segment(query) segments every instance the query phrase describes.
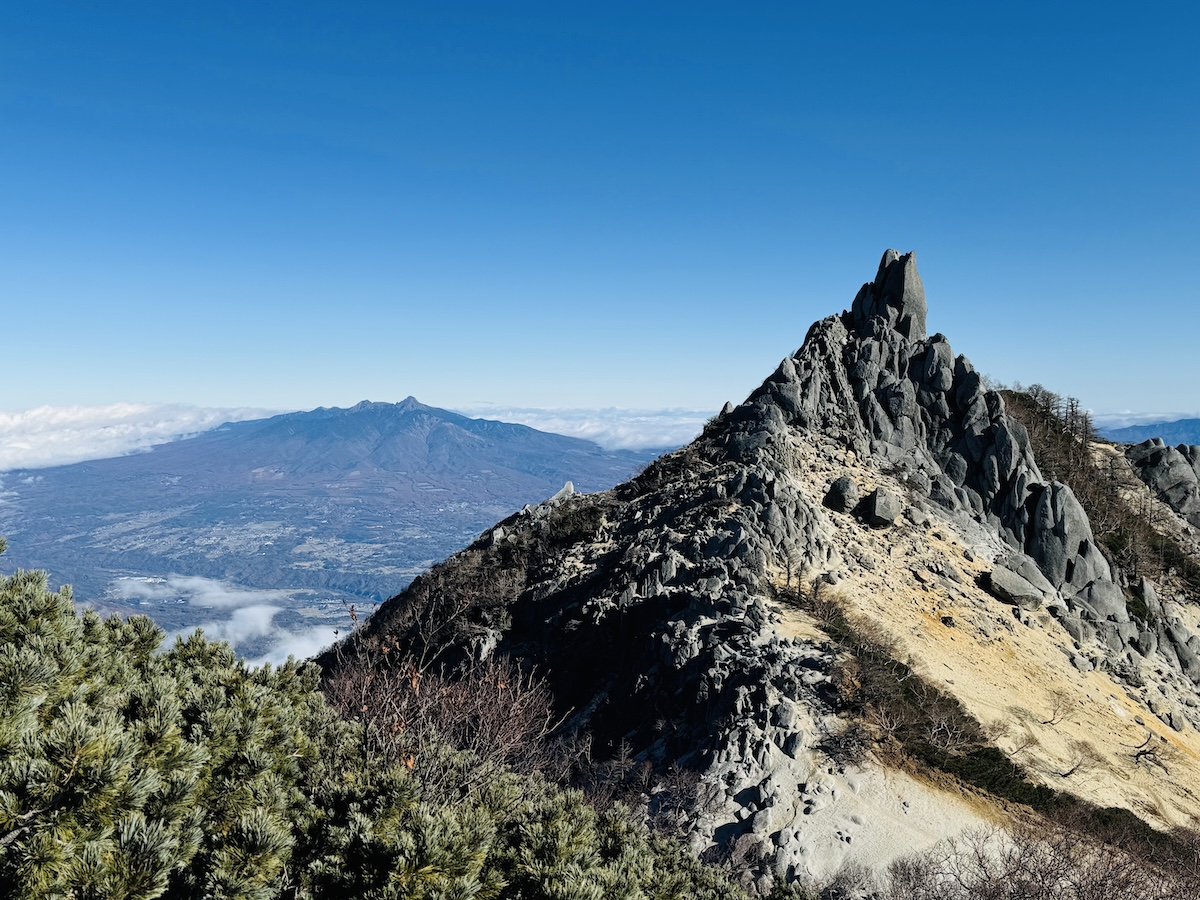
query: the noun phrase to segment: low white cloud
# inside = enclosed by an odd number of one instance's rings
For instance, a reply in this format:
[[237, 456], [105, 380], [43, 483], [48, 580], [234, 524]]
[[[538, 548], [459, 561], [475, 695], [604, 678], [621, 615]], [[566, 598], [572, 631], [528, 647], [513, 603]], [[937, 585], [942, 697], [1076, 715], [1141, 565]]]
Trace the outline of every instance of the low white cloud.
[[[177, 637], [189, 635], [199, 627], [210, 640], [226, 641], [241, 655], [251, 646], [259, 651], [250, 661], [257, 664], [264, 662], [281, 663], [291, 656], [301, 659], [310, 658], [335, 642], [351, 624], [347, 613], [344, 623], [338, 614], [290, 625], [280, 625], [277, 620], [288, 608], [311, 607], [318, 601], [314, 592], [306, 590], [256, 590], [198, 576], [171, 575], [165, 578], [128, 577], [116, 579], [109, 589], [110, 597], [126, 600], [182, 604], [195, 611], [195, 624], [168, 634], [165, 645], [169, 646]], [[146, 611], [154, 618], [153, 609]]]
[[265, 417], [274, 411], [244, 408], [207, 408], [178, 404], [115, 403], [102, 406], [39, 407], [19, 412], [0, 411], [0, 471], [18, 468], [38, 468], [124, 455], [177, 439], [201, 433], [228, 422]]
[[170, 575], [165, 578], [126, 577], [113, 581], [112, 592], [119, 598], [157, 601], [180, 600], [191, 606], [217, 609], [238, 608], [270, 602], [287, 602], [294, 596], [294, 592], [283, 590], [261, 590], [238, 587], [221, 581], [197, 576]]
[[462, 414], [528, 425], [537, 429], [590, 440], [607, 449], [676, 448], [689, 442], [699, 434], [704, 423], [718, 411], [675, 408], [641, 410], [613, 408], [575, 408], [545, 409], [501, 406], [486, 404], [457, 408]]
[[268, 636], [275, 630], [273, 623], [275, 617], [283, 610], [279, 606], [259, 604], [232, 610], [228, 619], [206, 623], [202, 627], [209, 639], [226, 641], [235, 646], [244, 642]]
[[328, 648], [340, 637], [346, 636], [344, 631], [339, 634], [338, 630], [329, 625], [319, 625], [301, 629], [294, 629], [278, 633], [272, 648], [252, 662], [260, 664], [266, 662], [277, 664], [285, 662], [290, 656], [299, 659], [310, 659]]

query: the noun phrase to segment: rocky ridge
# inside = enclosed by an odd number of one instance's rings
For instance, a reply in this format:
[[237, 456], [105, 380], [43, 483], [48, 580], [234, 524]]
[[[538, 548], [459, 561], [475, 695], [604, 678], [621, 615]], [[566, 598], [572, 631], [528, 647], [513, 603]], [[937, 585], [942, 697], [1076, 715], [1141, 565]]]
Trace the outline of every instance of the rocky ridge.
[[[876, 866], [1004, 814], [988, 799], [928, 783], [869, 754], [852, 758], [841, 752], [850, 725], [839, 708], [835, 679], [845, 652], [806, 614], [777, 602], [782, 590], [802, 582], [828, 585], [856, 616], [876, 623], [925, 677], [958, 699], [1033, 776], [1068, 792], [1132, 810], [1161, 826], [1200, 816], [1200, 788], [1187, 768], [1140, 773], [1125, 748], [1147, 739], [1199, 760], [1195, 611], [1175, 598], [1163, 603], [1149, 582], [1127, 585], [1096, 546], [1087, 517], [1068, 487], [1041, 477], [1024, 429], [941, 334], [926, 334], [926, 302], [914, 255], [888, 251], [847, 312], [816, 322], [802, 344], [740, 407], [727, 406], [697, 440], [611, 492], [584, 496], [568, 491], [503, 521], [464, 552], [522, 572], [518, 587], [463, 633], [476, 652], [511, 652], [547, 673], [572, 728], [591, 734], [600, 752], [625, 751], [660, 768], [681, 765], [702, 773], [702, 789], [686, 821], [696, 848], [716, 847], [749, 860], [764, 893], [776, 881], [819, 880], [852, 859]], [[407, 601], [404, 594], [384, 606], [367, 631], [386, 636]], [[1036, 708], [1057, 703], [1078, 711], [1079, 726]], [[1145, 618], [1131, 617], [1126, 589], [1142, 600]]]
[[[1196, 724], [1200, 718], [1186, 703], [1200, 679], [1199, 640], [1183, 626], [1181, 617], [1164, 611], [1152, 584], [1140, 582], [1133, 588], [1152, 613], [1153, 622], [1131, 620], [1125, 593], [1095, 541], [1086, 514], [1066, 484], [1044, 480], [1033, 457], [1024, 427], [1006, 414], [1002, 396], [985, 388], [966, 356], [955, 356], [943, 334], [925, 337], [926, 302], [913, 255], [887, 251], [874, 281], [862, 286], [848, 313], [815, 323], [797, 354], [785, 361], [730, 419], [730, 446], [737, 452], [754, 446], [760, 435], [782, 427], [824, 435], [899, 476], [909, 490], [949, 517], [960, 531], [987, 546], [998, 536], [997, 564], [991, 578], [999, 595], [1023, 606], [1044, 607], [1086, 652], [1075, 658], [1082, 667], [1102, 660], [1116, 671], [1141, 671], [1147, 659], [1164, 660], [1171, 673], [1162, 677], [1164, 691], [1180, 698], [1178, 714]], [[812, 556], [803, 560], [810, 568], [821, 561]]]

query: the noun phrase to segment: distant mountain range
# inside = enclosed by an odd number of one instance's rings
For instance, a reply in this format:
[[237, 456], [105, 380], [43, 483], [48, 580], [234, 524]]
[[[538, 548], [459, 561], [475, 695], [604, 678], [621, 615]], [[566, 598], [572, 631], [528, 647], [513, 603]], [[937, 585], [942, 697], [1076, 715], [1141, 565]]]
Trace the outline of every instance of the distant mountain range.
[[1123, 443], [1138, 443], [1153, 438], [1161, 438], [1166, 444], [1171, 446], [1181, 444], [1193, 445], [1200, 444], [1200, 419], [1190, 418], [1173, 421], [1115, 428], [1099, 428], [1100, 434], [1107, 439]]
[[526, 426], [473, 418], [422, 404], [411, 396], [399, 404], [363, 402], [349, 409], [326, 408], [237, 423], [133, 455], [44, 469], [13, 470], [0, 474], [0, 531], [10, 544], [0, 566], [47, 569], [53, 584], [71, 583], [78, 600], [115, 612], [150, 611], [166, 628], [191, 627], [198, 612], [163, 588], [162, 578], [172, 575], [204, 578], [256, 589], [306, 591], [318, 614], [348, 602], [377, 601], [397, 593], [417, 572], [473, 539], [484, 527], [530, 503], [541, 502], [571, 480], [578, 491], [595, 491], [616, 485], [658, 454], [651, 451], [607, 451], [588, 441], [539, 431]]

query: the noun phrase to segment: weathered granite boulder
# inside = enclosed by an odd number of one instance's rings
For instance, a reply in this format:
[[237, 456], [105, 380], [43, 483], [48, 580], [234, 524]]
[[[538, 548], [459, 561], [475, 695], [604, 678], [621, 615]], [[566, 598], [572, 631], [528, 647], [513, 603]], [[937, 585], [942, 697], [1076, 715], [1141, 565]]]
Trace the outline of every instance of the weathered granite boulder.
[[843, 476], [834, 480], [823, 500], [823, 505], [834, 511], [843, 513], [851, 511], [859, 501], [860, 497], [859, 489], [854, 480], [847, 476]]
[[1165, 502], [1196, 527], [1200, 527], [1200, 446], [1180, 445], [1168, 448], [1160, 438], [1154, 438], [1128, 448], [1125, 454], [1139, 477]]
[[1018, 553], [997, 561], [984, 586], [995, 596], [1005, 602], [1029, 610], [1041, 609], [1054, 600], [1056, 591], [1033, 560], [1026, 555]]
[[858, 514], [866, 524], [873, 528], [883, 528], [893, 525], [898, 517], [903, 513], [904, 507], [902, 500], [894, 493], [883, 488], [877, 488], [862, 501], [857, 510]]

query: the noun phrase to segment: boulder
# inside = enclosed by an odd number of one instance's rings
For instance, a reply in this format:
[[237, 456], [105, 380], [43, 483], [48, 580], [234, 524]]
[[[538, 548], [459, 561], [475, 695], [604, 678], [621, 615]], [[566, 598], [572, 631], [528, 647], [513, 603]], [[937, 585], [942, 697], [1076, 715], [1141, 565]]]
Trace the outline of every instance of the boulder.
[[998, 564], [989, 574], [984, 586], [994, 596], [1006, 603], [1028, 610], [1038, 610], [1044, 607], [1052, 596], [1016, 572]]
[[858, 515], [869, 527], [880, 528], [891, 526], [904, 510], [904, 506], [900, 498], [894, 493], [883, 488], [877, 488], [863, 500], [858, 509]]
[[830, 487], [823, 500], [823, 505], [836, 512], [850, 512], [858, 502], [860, 495], [858, 486], [849, 476], [843, 476], [836, 479]]
[[996, 561], [997, 565], [1017, 574], [1045, 596], [1052, 596], [1055, 592], [1055, 588], [1047, 579], [1035, 561], [1023, 553], [1012, 553]]
[[1200, 448], [1183, 445], [1168, 448], [1160, 438], [1154, 438], [1128, 448], [1125, 453], [1135, 471], [1153, 492], [1193, 525], [1200, 526]]

